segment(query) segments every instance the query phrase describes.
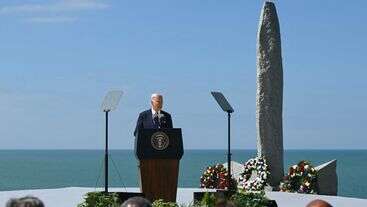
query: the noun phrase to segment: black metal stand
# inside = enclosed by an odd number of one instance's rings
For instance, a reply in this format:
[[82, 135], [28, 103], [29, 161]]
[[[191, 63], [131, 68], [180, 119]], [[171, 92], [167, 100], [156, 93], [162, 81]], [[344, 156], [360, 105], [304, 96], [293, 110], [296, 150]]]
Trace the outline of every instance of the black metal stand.
[[146, 196], [142, 193], [132, 192], [109, 192], [108, 189], [108, 155], [109, 157], [108, 148], [108, 115], [110, 111], [111, 110], [106, 110], [105, 113], [105, 157], [104, 161], [105, 167], [104, 165], [105, 173], [105, 187], [104, 191], [105, 195], [109, 195], [111, 193], [116, 193], [121, 201], [122, 202], [123, 202], [132, 197], [144, 197]]
[[231, 184], [231, 151], [230, 136], [231, 136], [230, 131], [230, 124], [231, 112], [229, 111], [227, 111], [228, 117], [228, 150], [227, 155], [228, 171], [227, 177], [228, 185], [228, 189], [231, 190], [232, 190], [231, 187], [232, 187]]
[[105, 111], [106, 126], [105, 127], [105, 192], [107, 195], [108, 191], [108, 115], [109, 111]]

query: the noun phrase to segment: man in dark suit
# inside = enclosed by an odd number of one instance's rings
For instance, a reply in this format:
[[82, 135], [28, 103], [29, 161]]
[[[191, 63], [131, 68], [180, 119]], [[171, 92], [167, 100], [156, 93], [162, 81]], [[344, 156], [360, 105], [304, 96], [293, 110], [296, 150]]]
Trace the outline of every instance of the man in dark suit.
[[172, 119], [170, 114], [162, 110], [163, 102], [163, 96], [159, 94], [152, 94], [151, 99], [151, 109], [144, 111], [140, 113], [138, 119], [134, 133], [134, 136], [136, 136], [140, 129], [150, 129], [169, 128], [173, 128]]

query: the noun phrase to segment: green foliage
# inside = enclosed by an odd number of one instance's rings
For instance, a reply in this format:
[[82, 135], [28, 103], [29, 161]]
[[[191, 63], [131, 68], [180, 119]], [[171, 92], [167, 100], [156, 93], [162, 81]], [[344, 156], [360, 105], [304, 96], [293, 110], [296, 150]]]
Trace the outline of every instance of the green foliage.
[[[153, 201], [152, 207], [215, 207], [218, 202], [229, 202], [233, 203], [237, 207], [267, 207], [269, 204], [269, 200], [265, 196], [265, 192], [241, 192], [243, 191], [234, 193], [229, 199], [215, 197], [215, 193], [205, 193], [203, 199], [199, 202], [186, 205], [179, 205], [173, 202], [166, 202], [161, 199]], [[84, 202], [78, 205], [78, 207], [118, 207], [122, 204], [116, 193], [110, 193], [107, 195], [103, 192], [89, 192], [84, 197]]]
[[267, 197], [266, 199], [265, 193], [264, 191], [258, 192], [250, 192], [238, 191], [230, 197], [226, 199], [227, 198], [221, 197], [217, 197], [212, 193], [205, 193], [203, 199], [198, 203], [191, 205], [191, 207], [214, 207], [218, 204], [220, 203], [225, 204], [229, 204], [230, 203], [237, 207], [265, 207], [269, 206], [270, 202], [270, 201]]
[[[176, 203], [172, 202], [166, 202], [162, 199], [156, 200], [152, 203], [152, 207], [203, 207], [205, 206], [210, 207], [214, 207], [215, 201], [216, 198], [208, 194], [207, 193], [207, 197], [200, 202], [194, 202], [187, 204], [180, 204], [180, 205]], [[205, 204], [208, 202], [210, 205]]]
[[212, 207], [212, 206], [214, 207], [216, 202], [216, 198], [214, 194], [206, 192], [200, 203], [200, 206], [205, 206]]
[[261, 192], [238, 192], [231, 197], [230, 200], [236, 205], [234, 206], [243, 207], [265, 207], [269, 205], [269, 198], [268, 200], [265, 196], [265, 194], [262, 190]]
[[162, 199], [158, 199], [160, 200], [156, 200], [152, 203], [152, 207], [179, 207], [179, 205], [173, 202], [166, 202]]
[[78, 205], [78, 207], [119, 207], [121, 204], [121, 202], [117, 194], [116, 193], [112, 193], [106, 194], [103, 192], [88, 192], [84, 197], [84, 202]]

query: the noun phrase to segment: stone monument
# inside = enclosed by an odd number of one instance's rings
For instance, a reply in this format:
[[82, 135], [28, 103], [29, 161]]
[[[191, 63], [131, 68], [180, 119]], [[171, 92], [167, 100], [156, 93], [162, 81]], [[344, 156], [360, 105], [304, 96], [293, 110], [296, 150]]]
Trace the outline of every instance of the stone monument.
[[275, 5], [271, 2], [265, 2], [262, 9], [257, 36], [257, 85], [256, 108], [257, 145], [259, 156], [263, 156], [267, 161], [271, 174], [269, 180], [269, 184], [273, 187], [278, 187], [279, 183], [283, 177], [284, 173], [283, 152], [283, 140], [282, 117], [283, 91], [283, 74], [281, 50], [281, 42], [279, 24], [278, 18]]
[[317, 182], [318, 194], [323, 195], [329, 195], [336, 196], [338, 191], [338, 178], [336, 169], [337, 165], [337, 160], [332, 160], [330, 161], [325, 163], [314, 168], [317, 170]]

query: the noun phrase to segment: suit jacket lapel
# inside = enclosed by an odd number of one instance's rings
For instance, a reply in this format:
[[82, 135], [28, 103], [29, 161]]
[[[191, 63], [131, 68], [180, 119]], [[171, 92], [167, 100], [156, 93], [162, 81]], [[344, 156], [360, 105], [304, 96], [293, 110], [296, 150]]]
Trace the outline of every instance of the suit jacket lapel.
[[147, 113], [147, 119], [149, 123], [151, 129], [152, 127], [153, 129], [154, 124], [153, 123], [153, 119], [151, 110], [148, 110]]

